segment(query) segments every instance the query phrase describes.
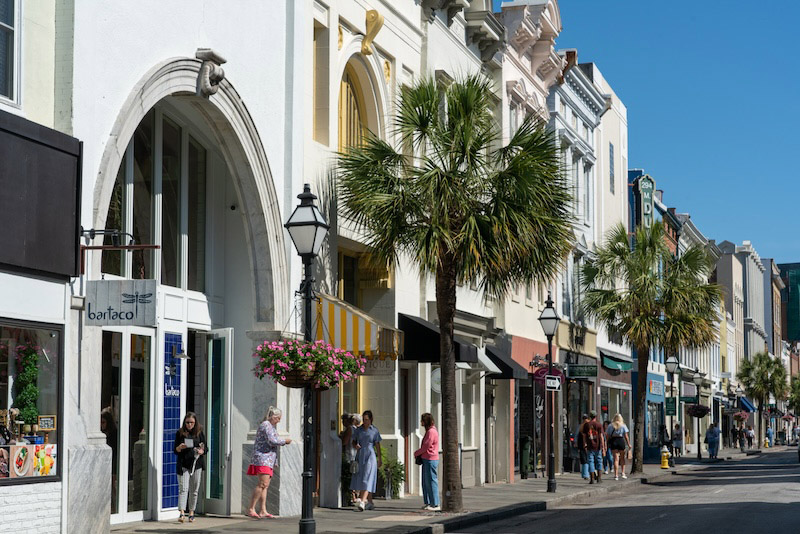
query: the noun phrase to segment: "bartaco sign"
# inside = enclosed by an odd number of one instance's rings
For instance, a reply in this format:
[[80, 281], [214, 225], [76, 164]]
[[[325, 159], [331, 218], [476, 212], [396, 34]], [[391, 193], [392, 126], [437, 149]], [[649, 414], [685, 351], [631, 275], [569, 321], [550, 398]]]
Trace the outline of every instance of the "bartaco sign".
[[86, 295], [86, 326], [156, 326], [156, 280], [147, 280], [99, 280], [87, 282]]

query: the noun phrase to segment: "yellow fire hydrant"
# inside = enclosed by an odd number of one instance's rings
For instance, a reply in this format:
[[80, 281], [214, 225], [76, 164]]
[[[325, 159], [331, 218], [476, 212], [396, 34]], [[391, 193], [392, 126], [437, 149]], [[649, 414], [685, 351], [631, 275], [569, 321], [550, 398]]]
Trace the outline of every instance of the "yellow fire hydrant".
[[670, 467], [669, 463], [669, 459], [671, 455], [666, 446], [666, 445], [662, 447], [661, 456], [661, 469], [669, 469]]
[[763, 447], [765, 448], [769, 448], [769, 445], [768, 438], [765, 437], [764, 440]]

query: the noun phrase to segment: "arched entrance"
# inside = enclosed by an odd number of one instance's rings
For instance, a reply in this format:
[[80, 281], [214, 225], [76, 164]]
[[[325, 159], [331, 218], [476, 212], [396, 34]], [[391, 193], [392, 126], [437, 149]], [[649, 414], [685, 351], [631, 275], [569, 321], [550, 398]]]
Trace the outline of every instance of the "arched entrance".
[[101, 160], [93, 198], [93, 227], [120, 230], [131, 234], [139, 244], [156, 244], [156, 251], [106, 252], [92, 256], [89, 278], [154, 279], [159, 317], [154, 328], [103, 328], [102, 336], [91, 335], [101, 357], [100, 404], [118, 432], [107, 435], [107, 444], [115, 451], [112, 469], [112, 522], [176, 516], [179, 503], [173, 441], [186, 411], [196, 412], [206, 431], [206, 467], [197, 510], [226, 514], [238, 511], [243, 490], [240, 469], [247, 433], [255, 423], [250, 415], [264, 410], [258, 403], [266, 397], [274, 397], [276, 385], [257, 381], [252, 375], [252, 344], [247, 332], [275, 331], [284, 325], [289, 306], [288, 277], [282, 223], [275, 186], [258, 132], [240, 97], [228, 81], [222, 81], [216, 94], [208, 99], [195, 95], [200, 60], [177, 58], [152, 69], [133, 90], [119, 114]]

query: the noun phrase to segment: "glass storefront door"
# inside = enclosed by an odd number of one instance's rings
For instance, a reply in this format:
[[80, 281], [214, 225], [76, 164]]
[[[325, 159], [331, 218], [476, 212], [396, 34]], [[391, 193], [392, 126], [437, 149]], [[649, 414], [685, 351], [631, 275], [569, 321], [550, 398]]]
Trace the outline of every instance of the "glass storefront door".
[[206, 464], [204, 512], [210, 513], [230, 515], [230, 468], [231, 438], [229, 425], [231, 400], [231, 362], [233, 346], [233, 328], [226, 328], [208, 332], [207, 353], [207, 395], [206, 399], [207, 429], [206, 436], [209, 448]]
[[151, 393], [153, 389], [152, 354], [154, 332], [149, 329], [128, 327], [117, 329], [104, 329], [102, 336], [101, 428], [112, 451], [112, 461], [111, 522], [116, 523], [146, 519], [151, 515], [151, 483], [154, 456], [151, 436], [154, 432], [152, 415], [153, 405]]

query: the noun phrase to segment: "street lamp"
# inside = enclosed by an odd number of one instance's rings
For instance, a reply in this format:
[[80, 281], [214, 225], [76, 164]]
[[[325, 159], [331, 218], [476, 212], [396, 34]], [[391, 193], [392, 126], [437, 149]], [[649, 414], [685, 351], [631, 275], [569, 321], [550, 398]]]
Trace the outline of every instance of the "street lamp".
[[[548, 290], [548, 297], [539, 319], [548, 343], [548, 375], [552, 375], [553, 368], [552, 355], [552, 340], [560, 323], [560, 319], [554, 307], [550, 292]], [[554, 444], [553, 397], [552, 391], [545, 391], [546, 405], [546, 424], [549, 434], [548, 480], [547, 485], [547, 492], [556, 492]]]
[[[312, 264], [330, 227], [314, 202], [317, 198], [310, 190], [310, 184], [304, 184], [304, 191], [296, 197], [301, 201], [284, 226], [287, 230], [299, 255], [302, 259], [304, 267], [304, 277], [300, 290], [304, 300], [304, 339], [308, 342], [312, 341], [311, 327], [312, 277]], [[316, 526], [313, 516], [313, 496], [312, 471], [314, 463], [314, 449], [313, 388], [308, 384], [304, 389], [304, 449], [301, 518], [299, 524], [299, 534], [315, 534]]]
[[[674, 374], [680, 371], [680, 363], [678, 359], [675, 355], [672, 355], [667, 358], [665, 365], [666, 369], [670, 376], [670, 392], [671, 396], [674, 400], [674, 411], [677, 415], [678, 400], [680, 400], [674, 396]], [[671, 435], [674, 430], [674, 415], [670, 415], [670, 427], [668, 435]], [[670, 463], [674, 464], [674, 450], [672, 455], [670, 457]]]
[[[700, 372], [699, 369], [695, 369], [694, 375], [692, 379], [696, 386], [697, 404], [699, 407], [700, 403], [700, 388], [703, 382], [705, 374]], [[701, 454], [700, 443], [700, 417], [696, 417], [697, 421], [697, 456], [698, 460], [702, 458]]]

